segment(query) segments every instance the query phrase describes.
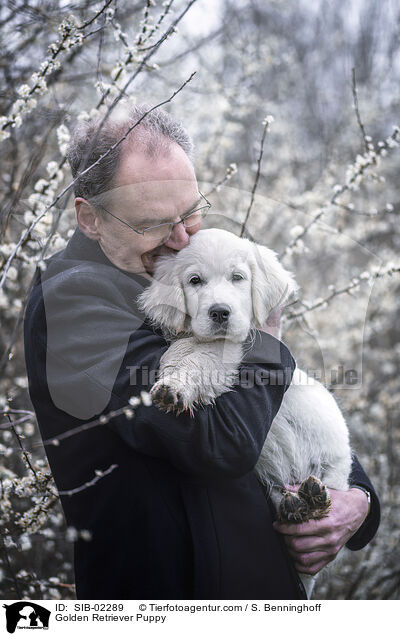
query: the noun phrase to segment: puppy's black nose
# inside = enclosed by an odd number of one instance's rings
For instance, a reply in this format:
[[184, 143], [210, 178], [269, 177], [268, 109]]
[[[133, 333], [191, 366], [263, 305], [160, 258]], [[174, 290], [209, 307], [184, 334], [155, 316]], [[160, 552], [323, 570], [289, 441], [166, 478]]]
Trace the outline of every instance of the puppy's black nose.
[[220, 304], [213, 304], [209, 309], [209, 316], [215, 323], [222, 324], [227, 322], [230, 314], [230, 310], [229, 306]]

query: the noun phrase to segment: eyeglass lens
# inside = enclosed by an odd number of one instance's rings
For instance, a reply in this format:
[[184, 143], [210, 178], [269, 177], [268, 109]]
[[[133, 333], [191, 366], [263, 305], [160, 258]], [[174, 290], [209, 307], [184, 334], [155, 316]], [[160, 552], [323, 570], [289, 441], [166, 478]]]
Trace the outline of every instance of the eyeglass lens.
[[163, 238], [171, 235], [173, 228], [180, 223], [186, 228], [192, 227], [200, 223], [202, 219], [206, 214], [208, 210], [208, 206], [201, 210], [196, 211], [186, 217], [177, 223], [173, 223], [163, 224], [159, 226], [151, 227], [143, 233], [149, 237], [156, 238]]

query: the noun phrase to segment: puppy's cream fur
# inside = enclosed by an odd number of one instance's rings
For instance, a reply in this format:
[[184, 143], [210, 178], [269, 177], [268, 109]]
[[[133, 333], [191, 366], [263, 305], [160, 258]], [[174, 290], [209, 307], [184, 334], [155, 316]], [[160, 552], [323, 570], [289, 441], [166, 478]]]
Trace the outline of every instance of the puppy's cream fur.
[[[192, 411], [196, 405], [213, 403], [218, 396], [231, 389], [237, 377], [237, 372], [243, 353], [243, 343], [254, 328], [262, 327], [271, 311], [283, 306], [297, 287], [292, 274], [286, 271], [278, 261], [274, 251], [222, 230], [212, 229], [200, 231], [191, 237], [190, 244], [175, 255], [162, 257], [158, 260], [152, 284], [141, 294], [140, 305], [148, 317], [172, 338], [172, 343], [160, 362], [160, 378], [153, 389], [167, 386], [171, 394], [182, 400], [185, 409]], [[331, 394], [318, 382], [296, 367], [291, 384], [286, 392], [280, 409], [274, 420], [255, 468], [261, 481], [270, 487], [273, 502], [277, 505], [281, 496], [281, 487], [301, 482], [311, 474], [321, 479], [328, 488], [347, 490], [351, 464], [351, 453], [348, 430], [341, 412]], [[229, 308], [229, 318], [223, 332], [210, 317], [210, 306], [223, 305]], [[316, 577], [301, 575], [309, 597]]]

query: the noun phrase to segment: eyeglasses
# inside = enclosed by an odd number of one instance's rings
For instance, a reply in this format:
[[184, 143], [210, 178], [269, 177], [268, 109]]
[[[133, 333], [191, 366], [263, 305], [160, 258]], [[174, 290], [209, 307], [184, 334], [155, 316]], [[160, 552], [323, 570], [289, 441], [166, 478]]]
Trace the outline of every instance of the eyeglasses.
[[172, 233], [174, 226], [178, 225], [182, 223], [185, 228], [189, 228], [199, 224], [206, 215], [212, 205], [199, 190], [199, 194], [202, 200], [204, 200], [205, 204], [189, 212], [176, 222], [166, 222], [148, 227], [139, 230], [132, 226], [122, 219], [112, 213], [99, 203], [95, 204], [110, 215], [118, 220], [139, 235], [146, 236], [152, 239], [164, 239], [168, 240]]

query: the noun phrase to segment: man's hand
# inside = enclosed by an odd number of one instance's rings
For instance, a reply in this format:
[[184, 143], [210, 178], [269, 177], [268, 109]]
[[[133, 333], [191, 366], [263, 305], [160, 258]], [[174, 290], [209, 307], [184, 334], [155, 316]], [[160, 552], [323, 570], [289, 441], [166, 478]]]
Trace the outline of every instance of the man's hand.
[[261, 331], [268, 333], [279, 340], [281, 335], [280, 324], [282, 309], [280, 308], [271, 311], [267, 319], [265, 324], [262, 326]]
[[339, 551], [360, 527], [368, 514], [368, 502], [365, 493], [358, 489], [351, 489], [347, 491], [340, 491], [329, 488], [332, 504], [331, 511], [326, 518], [319, 520], [312, 520], [299, 524], [285, 524], [274, 522], [274, 529], [284, 534], [285, 542], [292, 557], [297, 571], [305, 574], [314, 575], [330, 562], [335, 559]]

